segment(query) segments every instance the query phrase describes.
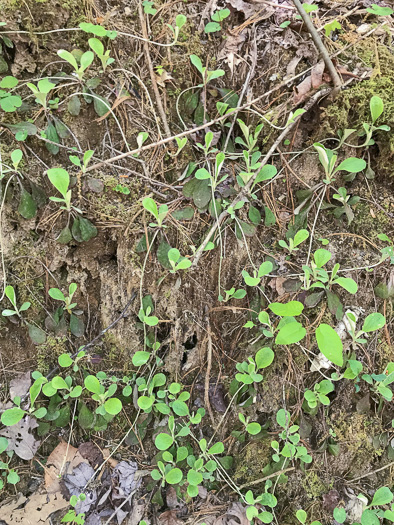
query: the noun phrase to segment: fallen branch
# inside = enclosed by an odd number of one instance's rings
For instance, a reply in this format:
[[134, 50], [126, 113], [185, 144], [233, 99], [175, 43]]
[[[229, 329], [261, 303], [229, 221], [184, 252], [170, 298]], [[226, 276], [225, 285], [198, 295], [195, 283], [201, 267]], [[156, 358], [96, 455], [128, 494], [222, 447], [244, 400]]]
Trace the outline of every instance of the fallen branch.
[[342, 82], [326, 48], [321, 38], [310, 17], [306, 12], [301, 3], [300, 0], [293, 0], [293, 4], [294, 3], [306, 26], [317, 49], [321, 55], [324, 62], [329, 72], [334, 84], [334, 90], [331, 92], [334, 97], [340, 90], [342, 86]]

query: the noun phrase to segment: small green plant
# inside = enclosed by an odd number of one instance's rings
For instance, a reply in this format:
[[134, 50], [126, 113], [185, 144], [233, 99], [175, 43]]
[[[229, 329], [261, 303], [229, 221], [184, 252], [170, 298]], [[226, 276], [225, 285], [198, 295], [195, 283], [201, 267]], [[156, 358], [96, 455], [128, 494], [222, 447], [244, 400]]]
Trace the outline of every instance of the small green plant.
[[373, 313], [368, 315], [365, 319], [361, 330], [357, 331], [356, 326], [357, 320], [355, 316], [352, 312], [347, 312], [348, 326], [347, 326], [349, 335], [351, 336], [354, 343], [364, 344], [368, 341], [362, 337], [363, 335], [383, 328], [386, 323], [386, 320], [384, 316], [378, 312]]
[[36, 97], [36, 102], [42, 105], [45, 110], [47, 109], [47, 95], [56, 85], [49, 81], [47, 77], [38, 81], [37, 86], [31, 83], [27, 83], [27, 85], [32, 92], [33, 92]]
[[190, 58], [192, 64], [194, 65], [201, 75], [203, 80], [203, 84], [198, 87], [202, 87], [212, 80], [213, 80], [222, 76], [225, 74], [225, 71], [220, 69], [212, 71], [210, 71], [202, 65], [201, 59], [195, 55], [191, 55]]
[[149, 0], [144, 0], [142, 3], [143, 9], [144, 7], [144, 12], [145, 14], [154, 15], [157, 13], [157, 8], [156, 10], [153, 6], [154, 4], [155, 3]]
[[358, 498], [361, 500], [365, 507], [361, 516], [361, 525], [377, 525], [381, 522], [379, 518], [384, 518], [391, 522], [394, 520], [394, 505], [391, 505], [391, 510], [385, 509], [387, 510], [376, 508], [379, 507], [385, 507], [393, 502], [394, 496], [389, 487], [382, 487], [377, 489], [370, 503], [368, 505], [368, 499], [363, 495], [359, 493]]
[[9, 113], [17, 111], [22, 105], [22, 98], [18, 95], [14, 95], [12, 91], [4, 91], [7, 90], [11, 90], [17, 86], [19, 82], [15, 77], [11, 76], [5, 76], [0, 82], [0, 107], [4, 112]]
[[90, 38], [88, 41], [90, 47], [94, 52], [100, 60], [104, 71], [106, 70], [107, 66], [114, 62], [114, 58], [110, 58], [110, 50], [105, 50], [104, 46], [100, 40], [96, 38]]
[[361, 197], [355, 196], [349, 196], [345, 187], [338, 188], [338, 193], [333, 194], [333, 198], [341, 203], [342, 206], [334, 207], [333, 215], [337, 218], [339, 218], [344, 214], [346, 215], [348, 222], [348, 226], [352, 222], [354, 218], [354, 214], [350, 206], [356, 205], [359, 201]]
[[221, 9], [214, 12], [211, 16], [212, 22], [209, 22], [206, 24], [204, 29], [205, 33], [212, 33], [221, 31], [222, 27], [222, 23], [230, 14], [230, 10], [226, 8], [225, 9]]
[[392, 8], [388, 7], [383, 7], [376, 4], [372, 4], [371, 7], [366, 8], [366, 11], [377, 16], [389, 16], [393, 14], [394, 14], [394, 10]]
[[352, 174], [358, 173], [364, 170], [367, 165], [365, 160], [354, 157], [350, 157], [344, 160], [337, 166], [336, 165], [338, 156], [334, 152], [334, 151], [327, 148], [321, 143], [314, 143], [313, 145], [318, 153], [319, 159], [324, 169], [325, 173], [324, 183], [328, 185], [335, 181], [335, 174], [341, 171], [345, 171]]
[[[298, 520], [302, 525], [306, 525], [307, 523], [307, 514], [305, 510], [301, 509], [299, 509], [296, 513], [296, 517]], [[314, 521], [309, 524], [311, 525], [322, 525], [320, 521]]]
[[[69, 187], [70, 185], [70, 177], [66, 169], [60, 168], [52, 168], [47, 171], [48, 177], [53, 186], [57, 189], [63, 198], [51, 196], [50, 200], [63, 204], [64, 205], [59, 208], [69, 213], [67, 226], [62, 230], [57, 239], [61, 243], [68, 243], [73, 238], [79, 242], [87, 241], [96, 236], [97, 234], [97, 228], [87, 219], [82, 216], [82, 211], [71, 203], [72, 191]], [[74, 219], [72, 228], [70, 231], [69, 224], [70, 216], [74, 215]], [[87, 151], [84, 156], [88, 153]]]
[[77, 525], [85, 525], [85, 513], [76, 513], [75, 508], [78, 503], [86, 500], [86, 495], [82, 493], [78, 497], [75, 495], [71, 496], [70, 501], [70, 506], [72, 507], [61, 520], [61, 523], [71, 523]]
[[242, 289], [235, 289], [235, 287], [230, 288], [232, 289], [226, 290], [225, 291], [225, 297], [223, 298], [223, 302], [227, 302], [231, 299], [243, 299], [246, 295], [246, 290]]
[[282, 447], [277, 440], [272, 440], [271, 445], [274, 451], [272, 458], [275, 463], [280, 462], [284, 457], [284, 462], [282, 468], [284, 468], [287, 463], [292, 460], [299, 460], [303, 463], [307, 464], [312, 462], [312, 458], [309, 454], [305, 446], [299, 445], [300, 440], [300, 436], [298, 432], [300, 426], [296, 425], [290, 425], [290, 416], [289, 412], [281, 408], [277, 413], [276, 418], [278, 425], [284, 429], [279, 434], [279, 438], [285, 443]]
[[79, 158], [79, 157], [71, 155], [69, 157], [70, 161], [75, 165], [80, 168], [83, 174], [85, 174], [89, 163], [94, 153], [94, 150], [88, 150], [84, 153], [82, 163], [81, 162]]
[[293, 238], [289, 238], [287, 244], [287, 242], [283, 240], [279, 240], [278, 243], [281, 247], [288, 251], [290, 255], [295, 251], [299, 250], [298, 246], [305, 241], [309, 237], [309, 233], [307, 230], [301, 229], [295, 234]]
[[157, 205], [153, 199], [147, 196], [142, 203], [144, 208], [153, 215], [157, 222], [155, 223], [150, 223], [149, 226], [154, 227], [163, 228], [167, 227], [162, 223], [166, 217], [168, 213], [168, 207], [166, 204], [162, 204], [158, 209]]
[[246, 510], [246, 515], [250, 522], [253, 522], [255, 517], [263, 523], [267, 524], [271, 523], [274, 519], [272, 512], [265, 510], [261, 510], [268, 506], [271, 509], [275, 508], [277, 504], [277, 499], [274, 495], [269, 492], [269, 490], [272, 486], [272, 481], [268, 479], [265, 485], [265, 492], [256, 497], [254, 496], [252, 491], [250, 489], [245, 495], [245, 502], [249, 505]]
[[2, 311], [2, 316], [7, 317], [13, 316], [15, 315], [21, 318], [21, 313], [29, 309], [32, 303], [28, 302], [24, 302], [18, 309], [17, 304], [16, 295], [13, 286], [8, 285], [5, 289], [5, 294], [11, 303], [14, 309], [6, 309]]
[[394, 382], [394, 362], [390, 362], [387, 366], [385, 370], [382, 374], [364, 374], [361, 376], [363, 380], [367, 382], [371, 386], [371, 390], [376, 394], [381, 397], [385, 400], [390, 402], [393, 398], [393, 394], [392, 389], [388, 387]]
[[113, 188], [113, 190], [119, 193], [121, 193], [125, 195], [129, 195], [130, 193], [130, 189], [127, 187], [120, 184], [119, 184]]
[[92, 399], [100, 404], [95, 411], [96, 414], [107, 418], [110, 420], [122, 410], [122, 402], [118, 397], [113, 397], [117, 389], [117, 385], [113, 383], [109, 385], [107, 390], [98, 377], [93, 375], [88, 375], [84, 380], [84, 385], [87, 390], [93, 394]]
[[94, 59], [94, 53], [91, 51], [87, 51], [81, 55], [78, 62], [76, 57], [72, 54], [66, 50], [62, 49], [57, 51], [58, 56], [69, 63], [74, 69], [77, 76], [80, 81], [82, 81], [85, 73], [92, 63]]
[[179, 250], [175, 249], [177, 248], [173, 248], [169, 250], [168, 255], [168, 259], [170, 263], [172, 268], [169, 273], [175, 273], [179, 270], [188, 268], [192, 265], [190, 260], [186, 258], [181, 256]]
[[60, 301], [64, 304], [56, 310], [55, 314], [53, 317], [55, 323], [59, 324], [64, 321], [64, 310], [69, 314], [69, 324], [71, 333], [78, 337], [82, 336], [85, 330], [84, 322], [78, 316], [83, 312], [74, 310], [78, 303], [72, 301], [77, 288], [77, 284], [72, 282], [69, 286], [69, 295], [65, 296], [62, 291], [57, 288], [51, 288], [48, 293], [51, 298], [55, 300]]
[[313, 390], [306, 390], [304, 393], [305, 403], [304, 401], [303, 407], [306, 411], [316, 413], [319, 406], [320, 405], [328, 406], [330, 404], [330, 400], [326, 395], [333, 392], [335, 388], [333, 383], [329, 380], [323, 380], [320, 382], [315, 384]]
[[60, 208], [65, 210], [70, 213], [74, 209], [78, 213], [83, 213], [80, 209], [75, 207], [71, 204], [71, 200], [72, 192], [69, 188], [70, 182], [70, 178], [68, 173], [66, 169], [60, 168], [52, 168], [47, 171], [48, 177], [53, 186], [57, 189], [62, 196], [62, 198], [56, 197], [49, 197], [52, 201], [65, 204]]
[[0, 437], [0, 455], [5, 454], [9, 460], [7, 462], [0, 460], [0, 468], [1, 476], [6, 479], [0, 479], [0, 491], [5, 487], [5, 481], [11, 485], [16, 485], [20, 480], [19, 476], [15, 469], [10, 468], [10, 463], [14, 454], [13, 450], [7, 451], [9, 444], [8, 440], [4, 437]]
[[179, 14], [176, 16], [175, 23], [175, 27], [170, 24], [167, 24], [168, 28], [169, 27], [173, 34], [174, 40], [172, 44], [173, 46], [177, 43], [179, 36], [180, 31], [187, 21], [187, 19], [185, 15]]

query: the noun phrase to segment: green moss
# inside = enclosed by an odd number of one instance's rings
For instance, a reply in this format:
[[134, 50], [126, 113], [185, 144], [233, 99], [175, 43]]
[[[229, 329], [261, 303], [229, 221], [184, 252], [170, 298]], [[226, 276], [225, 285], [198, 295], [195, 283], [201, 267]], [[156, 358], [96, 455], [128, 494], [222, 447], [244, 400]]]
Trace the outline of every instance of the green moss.
[[235, 482], [239, 481], [243, 484], [263, 477], [262, 471], [270, 461], [272, 453], [272, 450], [270, 444], [272, 439], [268, 437], [261, 440], [261, 441], [249, 443], [243, 451], [236, 458], [235, 472], [233, 478]]
[[307, 470], [301, 482], [302, 487], [303, 487], [308, 498], [312, 500], [315, 500], [319, 498], [324, 494], [328, 492], [329, 488], [320, 478], [316, 470]]
[[37, 368], [40, 372], [44, 374], [48, 372], [53, 365], [57, 363], [57, 360], [60, 355], [68, 351], [67, 344], [67, 337], [58, 338], [50, 336], [44, 344], [37, 346], [37, 358], [36, 356], [37, 364]]
[[355, 208], [355, 217], [350, 227], [350, 230], [372, 241], [376, 241], [378, 235], [386, 232], [390, 230], [391, 219], [386, 214], [383, 210], [379, 210], [375, 209], [375, 217], [371, 216], [369, 203], [359, 202]]

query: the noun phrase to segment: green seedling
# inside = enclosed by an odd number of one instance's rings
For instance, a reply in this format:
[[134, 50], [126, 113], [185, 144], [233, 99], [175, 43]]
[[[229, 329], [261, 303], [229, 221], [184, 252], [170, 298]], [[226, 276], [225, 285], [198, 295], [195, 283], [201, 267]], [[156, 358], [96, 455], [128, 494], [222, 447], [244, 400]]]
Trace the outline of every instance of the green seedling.
[[94, 412], [98, 415], [111, 418], [119, 413], [122, 409], [122, 403], [120, 399], [116, 397], [113, 397], [117, 389], [117, 385], [113, 383], [106, 390], [103, 384], [100, 382], [99, 378], [93, 375], [88, 375], [84, 380], [84, 385], [87, 390], [93, 394], [92, 399], [100, 404], [99, 405]]
[[4, 91], [7, 90], [12, 90], [18, 85], [19, 81], [15, 77], [11, 76], [5, 76], [0, 82], [0, 107], [4, 112], [9, 113], [17, 111], [22, 105], [22, 100], [20, 96], [14, 95], [12, 91]]
[[368, 341], [363, 337], [363, 335], [380, 329], [384, 327], [386, 323], [385, 317], [381, 314], [377, 312], [369, 314], [365, 319], [361, 330], [357, 331], [356, 326], [357, 320], [355, 316], [352, 312], [347, 312], [347, 318], [348, 320], [347, 327], [349, 335], [352, 337], [353, 343], [364, 344]]
[[206, 24], [204, 29], [205, 33], [212, 33], [220, 31], [222, 28], [222, 23], [230, 14], [230, 10], [226, 8], [225, 9], [221, 9], [214, 12], [211, 16], [212, 22], [210, 22]]
[[[301, 509], [299, 509], [296, 513], [296, 517], [299, 522], [303, 525], [307, 525], [307, 514], [305, 510]], [[320, 521], [314, 521], [309, 524], [311, 525], [322, 525]]]
[[273, 522], [274, 517], [271, 511], [263, 510], [267, 507], [272, 509], [276, 507], [277, 503], [277, 498], [272, 494], [267, 491], [272, 487], [272, 483], [269, 479], [265, 485], [265, 492], [256, 497], [254, 497], [253, 493], [250, 489], [245, 495], [245, 502], [249, 505], [246, 510], [246, 517], [253, 523], [255, 518], [266, 524]]
[[86, 500], [86, 495], [82, 493], [78, 497], [75, 495], [71, 496], [70, 501], [70, 506], [72, 507], [61, 520], [61, 523], [69, 523], [77, 525], [85, 525], [85, 513], [76, 513], [75, 508], [78, 502], [82, 502]]
[[338, 285], [351, 294], [355, 294], [358, 288], [357, 284], [353, 279], [344, 277], [338, 276], [340, 266], [337, 262], [330, 273], [323, 268], [330, 260], [332, 256], [331, 251], [321, 248], [314, 253], [310, 266], [304, 265], [302, 268], [304, 273], [303, 277], [304, 283], [303, 289], [307, 290], [316, 289], [330, 290], [331, 286]]
[[152, 16], [156, 14], [158, 10], [153, 7], [154, 3], [152, 1], [148, 0], [144, 0], [142, 3], [142, 4], [144, 11], [145, 14], [152, 15]]
[[273, 264], [269, 261], [264, 261], [260, 266], [258, 270], [254, 270], [252, 276], [245, 270], [242, 271], [242, 275], [246, 284], [247, 285], [253, 287], [260, 285], [262, 278], [268, 275], [273, 269]]
[[[0, 455], [3, 454], [7, 456], [8, 460], [7, 462], [0, 460], [0, 466], [1, 476], [5, 478], [6, 482], [11, 485], [16, 485], [20, 480], [19, 476], [15, 469], [9, 467], [10, 463], [14, 454], [14, 450], [7, 451], [9, 444], [8, 440], [4, 437], [0, 437]], [[4, 481], [0, 478], [0, 492], [4, 487]]]
[[[384, 518], [391, 522], [394, 522], [394, 505], [391, 505], [391, 510], [387, 509], [387, 506], [392, 503], [394, 496], [390, 489], [387, 487], [382, 487], [377, 489], [370, 503], [368, 505], [368, 499], [363, 495], [359, 493], [358, 498], [362, 501], [364, 509], [361, 518], [361, 525], [377, 525], [381, 522], [379, 518]], [[384, 507], [381, 509], [376, 507]]]
[[130, 189], [127, 187], [120, 184], [117, 185], [117, 186], [113, 188], [113, 190], [119, 193], [121, 193], [125, 195], [129, 195], [130, 193]]
[[83, 335], [85, 328], [84, 321], [78, 317], [83, 312], [79, 310], [75, 310], [77, 303], [72, 301], [77, 288], [77, 284], [72, 282], [69, 286], [69, 295], [65, 296], [62, 291], [57, 288], [51, 288], [48, 293], [52, 299], [63, 302], [63, 305], [56, 310], [52, 320], [56, 326], [63, 322], [64, 322], [64, 309], [70, 316], [69, 322], [70, 330], [72, 334], [78, 337]]
[[348, 226], [352, 222], [354, 218], [354, 214], [351, 208], [351, 206], [355, 205], [359, 202], [360, 198], [359, 196], [349, 196], [345, 187], [338, 188], [338, 193], [334, 194], [333, 198], [338, 201], [343, 205], [341, 206], [335, 207], [333, 213], [336, 218], [340, 218], [344, 214], [346, 215], [348, 222]]
[[290, 461], [299, 459], [303, 463], [307, 464], [312, 462], [312, 458], [308, 453], [306, 447], [298, 444], [300, 441], [300, 434], [298, 433], [299, 427], [298, 425], [290, 425], [290, 416], [289, 412], [281, 408], [277, 413], [276, 420], [279, 426], [284, 429], [279, 433], [279, 438], [286, 444], [282, 447], [276, 439], [270, 443], [274, 451], [272, 458], [275, 463], [277, 463], [284, 458], [284, 464], [282, 468]]
[[177, 143], [177, 150], [174, 154], [170, 153], [168, 154], [172, 157], [177, 157], [181, 152], [186, 145], [187, 143], [187, 137], [179, 138], [180, 137], [175, 137], [175, 139]]
[[52, 168], [47, 171], [48, 177], [53, 186], [59, 191], [63, 198], [55, 197], [49, 197], [52, 201], [65, 204], [60, 208], [70, 213], [73, 209], [78, 213], [82, 213], [82, 211], [71, 204], [71, 198], [72, 192], [69, 188], [70, 182], [70, 177], [66, 169], [60, 168]]
[[168, 258], [172, 268], [169, 273], [176, 273], [176, 271], [189, 268], [191, 266], [191, 262], [190, 260], [186, 258], [181, 256], [179, 250], [175, 249], [177, 248], [173, 248], [169, 250], [168, 254]]
[[305, 402], [302, 408], [310, 408], [309, 412], [316, 413], [317, 409], [320, 404], [327, 406], [330, 404], [330, 400], [326, 395], [333, 392], [335, 388], [333, 383], [329, 380], [324, 380], [314, 385], [314, 390], [306, 390], [304, 394]]
[[393, 398], [393, 394], [392, 389], [388, 387], [394, 382], [394, 362], [390, 362], [382, 374], [364, 374], [361, 376], [364, 381], [371, 385], [371, 390], [380, 396], [387, 401], [391, 402]]
[[28, 302], [24, 302], [18, 309], [17, 304], [15, 291], [13, 286], [8, 285], [5, 289], [5, 294], [11, 303], [14, 309], [6, 309], [2, 311], [2, 316], [7, 317], [13, 316], [15, 315], [21, 318], [21, 313], [29, 309], [32, 303]]
[[84, 153], [82, 163], [81, 162], [79, 158], [79, 157], [71, 155], [69, 157], [70, 161], [75, 165], [80, 168], [83, 174], [85, 174], [89, 163], [94, 153], [94, 150], [88, 150]]
[[66, 50], [62, 49], [57, 51], [58, 56], [69, 63], [74, 69], [77, 76], [80, 81], [82, 81], [85, 72], [89, 67], [92, 63], [94, 59], [94, 53], [91, 51], [87, 51], [83, 53], [79, 60], [79, 65], [74, 55]]
[[364, 170], [367, 165], [365, 160], [354, 157], [350, 157], [341, 162], [337, 167], [336, 165], [338, 156], [334, 152], [334, 151], [327, 148], [320, 143], [314, 143], [313, 145], [318, 153], [319, 159], [324, 169], [325, 173], [324, 183], [328, 185], [335, 181], [335, 174], [341, 171], [345, 171], [352, 174], [358, 173]]
[[187, 20], [186, 16], [182, 15], [183, 14], [179, 14], [176, 16], [175, 23], [175, 27], [169, 24], [167, 24], [167, 25], [173, 34], [174, 40], [172, 44], [173, 46], [177, 43], [179, 36], [180, 31], [185, 24]]
[[295, 251], [299, 250], [298, 246], [302, 243], [309, 238], [309, 232], [306, 230], [302, 229], [297, 232], [293, 238], [288, 239], [288, 244], [287, 242], [283, 240], [279, 240], [278, 243], [281, 247], [288, 251], [290, 255]]
[[168, 213], [168, 206], [165, 204], [161, 205], [158, 209], [157, 205], [153, 199], [147, 196], [142, 203], [144, 208], [153, 215], [157, 222], [155, 223], [150, 223], [149, 226], [154, 227], [164, 228], [163, 222], [166, 217]]
[[371, 7], [366, 8], [366, 11], [377, 16], [390, 16], [394, 14], [394, 10], [392, 8], [388, 7], [383, 7], [376, 4], [372, 4]]
[[340, 30], [342, 27], [340, 23], [335, 19], [333, 21], [324, 25], [325, 35], [328, 39], [330, 37], [331, 33], [335, 31], [336, 30]]
[[64, 309], [70, 314], [72, 313], [72, 309], [76, 307], [78, 303], [72, 303], [73, 297], [77, 289], [77, 284], [72, 282], [69, 286], [69, 294], [67, 297], [57, 288], [51, 288], [48, 293], [50, 297], [56, 300], [64, 302]]
[[242, 289], [237, 289], [237, 290], [233, 287], [229, 290], [225, 290], [225, 296], [226, 297], [222, 298], [223, 302], [227, 302], [231, 299], [241, 299], [245, 297], [246, 295], [246, 290]]
[[36, 97], [36, 102], [42, 105], [45, 110], [47, 109], [47, 95], [56, 85], [49, 81], [47, 77], [38, 81], [37, 86], [31, 83], [27, 83], [27, 87], [33, 92]]
[[103, 71], [105, 71], [108, 65], [112, 64], [114, 62], [114, 58], [110, 58], [110, 49], [106, 50], [105, 51], [104, 46], [100, 40], [96, 38], [90, 38], [88, 41], [90, 47], [94, 52], [100, 60], [103, 68]]
[[225, 75], [225, 71], [220, 69], [216, 70], [210, 71], [202, 65], [201, 59], [195, 55], [191, 55], [190, 58], [191, 62], [196, 68], [202, 76], [203, 82], [199, 87], [203, 87], [210, 81]]
[[258, 434], [261, 432], [262, 428], [260, 424], [256, 422], [250, 422], [250, 418], [249, 417], [245, 418], [245, 416], [241, 413], [239, 413], [238, 416], [240, 421], [243, 425], [245, 430], [248, 434], [253, 435], [253, 436]]

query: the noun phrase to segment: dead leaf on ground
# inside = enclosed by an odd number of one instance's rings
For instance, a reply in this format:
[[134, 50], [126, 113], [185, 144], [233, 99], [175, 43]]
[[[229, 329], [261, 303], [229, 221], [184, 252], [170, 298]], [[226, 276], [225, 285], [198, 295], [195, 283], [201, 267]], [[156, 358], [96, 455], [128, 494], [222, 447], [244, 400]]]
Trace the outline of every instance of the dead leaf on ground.
[[[48, 458], [45, 471], [45, 483], [48, 493], [56, 493], [61, 490], [60, 481], [60, 473], [64, 474], [71, 473], [73, 469], [83, 462], [87, 463], [87, 461], [81, 454], [79, 450], [63, 441], [51, 452]], [[64, 466], [62, 471], [63, 464]]]
[[8, 525], [49, 525], [53, 523], [50, 519], [51, 514], [69, 506], [69, 502], [59, 493], [57, 494], [35, 494], [27, 498], [22, 495], [19, 496], [18, 500], [0, 507], [0, 515], [2, 520]]
[[26, 373], [12, 380], [10, 383], [9, 393], [12, 400], [17, 396], [21, 398], [27, 394], [31, 385], [30, 371], [27, 371]]
[[87, 460], [93, 469], [95, 469], [102, 464], [103, 460], [103, 455], [100, 449], [95, 443], [91, 442], [86, 442], [81, 444], [78, 448], [79, 453], [81, 454], [83, 458]]
[[95, 120], [95, 122], [100, 122], [107, 118], [113, 111], [115, 108], [125, 101], [131, 99], [131, 96], [130, 96], [126, 95], [128, 96], [123, 96], [115, 100], [114, 104], [112, 105], [111, 110], [109, 110], [103, 115]]
[[85, 488], [94, 474], [94, 469], [87, 463], [83, 462], [73, 469], [72, 474], [67, 474], [63, 476], [62, 482], [67, 489], [70, 497], [73, 496], [79, 496], [79, 494], [84, 493], [87, 498], [83, 501], [79, 501], [75, 507], [76, 512], [81, 513], [88, 513], [92, 506], [97, 504], [97, 493], [96, 489], [88, 490]]
[[21, 459], [28, 460], [32, 459], [37, 451], [41, 443], [41, 441], [36, 440], [32, 432], [38, 425], [37, 421], [29, 416], [25, 416], [23, 419], [13, 426], [4, 428], [0, 431], [0, 435], [7, 438], [9, 444], [7, 450], [10, 451], [14, 451]]
[[157, 84], [161, 86], [161, 87], [165, 87], [165, 83], [174, 79], [171, 75], [171, 74], [164, 70], [163, 71], [161, 74], [162, 75], [156, 75], [156, 80]]
[[158, 525], [181, 525], [183, 524], [182, 520], [178, 519], [177, 514], [175, 510], [168, 510], [159, 515], [158, 520]]
[[294, 104], [298, 104], [304, 101], [309, 93], [313, 90], [318, 89], [322, 85], [324, 81], [323, 77], [324, 71], [324, 62], [320, 60], [313, 68], [310, 76], [306, 77], [296, 88], [296, 93], [294, 94], [293, 101]]
[[136, 491], [141, 482], [140, 476], [136, 475], [138, 468], [137, 462], [127, 461], [122, 461], [114, 468], [113, 478], [118, 480], [118, 493], [113, 493], [113, 499], [126, 498], [131, 494], [129, 493]]
[[246, 515], [246, 508], [240, 503], [234, 503], [226, 512], [225, 514], [219, 517], [214, 521], [213, 525], [251, 525]]

